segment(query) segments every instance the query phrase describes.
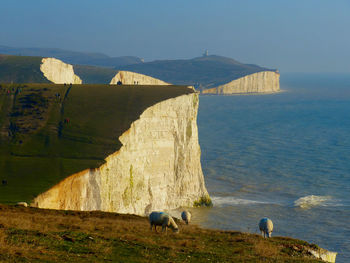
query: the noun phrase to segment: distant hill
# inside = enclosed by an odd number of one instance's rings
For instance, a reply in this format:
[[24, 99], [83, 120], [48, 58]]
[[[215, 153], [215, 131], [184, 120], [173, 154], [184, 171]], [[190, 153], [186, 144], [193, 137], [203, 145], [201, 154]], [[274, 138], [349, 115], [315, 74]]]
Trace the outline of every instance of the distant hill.
[[117, 70], [127, 70], [151, 76], [173, 84], [182, 85], [193, 85], [197, 86], [200, 84], [202, 89], [205, 88], [210, 88], [227, 83], [235, 79], [251, 74], [262, 71], [277, 71], [275, 70], [262, 67], [252, 64], [244, 64], [230, 58], [214, 55], [206, 56], [185, 60], [160, 60], [139, 64], [129, 65], [116, 67]]
[[112, 79], [118, 72], [118, 71], [112, 68], [102, 67], [83, 65], [74, 65], [74, 72], [82, 79], [83, 83], [92, 84], [109, 84]]
[[[193, 59], [171, 60], [158, 60], [142, 64], [141, 59], [134, 57], [128, 57], [110, 58], [105, 55], [97, 53], [84, 53], [68, 51], [57, 49], [18, 49], [8, 48], [0, 46], [0, 52], [15, 53], [24, 52], [21, 54], [35, 55], [40, 57], [0, 55], [0, 82], [15, 82], [19, 83], [42, 82], [46, 82], [39, 73], [40, 73], [39, 67], [42, 57], [53, 57], [61, 60], [74, 66], [74, 72], [82, 79], [83, 83], [98, 84], [109, 84], [112, 78], [121, 70], [134, 72], [150, 76], [172, 84], [181, 85], [192, 85], [201, 90], [216, 87], [247, 75], [263, 71], [277, 71], [274, 69], [270, 69], [252, 64], [245, 64], [230, 58], [215, 55], [198, 57]], [[125, 64], [110, 67], [119, 63]], [[100, 63], [105, 65], [95, 66]], [[129, 63], [137, 63], [127, 65]]]
[[17, 48], [4, 46], [0, 46], [0, 54], [6, 54], [24, 56], [54, 57], [63, 61], [66, 63], [72, 64], [91, 65], [95, 66], [112, 67], [118, 67], [118, 66], [134, 64], [142, 63], [142, 59], [134, 56], [110, 57], [104, 54], [100, 53], [77, 52], [54, 48]]
[[49, 83], [48, 79], [45, 78], [43, 74], [40, 70], [40, 65], [42, 62], [42, 57], [13, 56], [11, 55], [0, 55], [0, 83], [12, 83], [10, 82], [19, 83]]
[[[48, 80], [40, 69], [42, 62], [43, 57], [27, 56], [4, 55], [0, 54], [0, 83], [49, 83], [54, 81]], [[118, 71], [112, 68], [106, 67], [101, 67], [85, 65], [74, 65], [73, 67], [75, 74], [79, 76], [82, 80], [85, 85], [85, 83], [94, 84], [109, 84], [112, 79], [117, 73]], [[57, 68], [57, 74], [61, 70]]]

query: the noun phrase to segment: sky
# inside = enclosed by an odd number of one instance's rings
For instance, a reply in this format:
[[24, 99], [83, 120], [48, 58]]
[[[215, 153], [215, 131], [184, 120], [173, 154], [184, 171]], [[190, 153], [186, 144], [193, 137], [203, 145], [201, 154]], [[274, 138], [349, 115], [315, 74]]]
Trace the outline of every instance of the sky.
[[113, 56], [133, 55], [143, 58], [147, 61], [159, 59], [186, 59], [200, 56], [207, 48], [209, 53], [233, 58], [244, 63], [251, 63], [272, 68], [277, 68], [282, 72], [343, 72], [350, 73], [350, 0], [196, 0], [75, 0], [1, 0], [0, 11], [0, 45], [15, 47], [52, 47], [70, 50], [89, 52], [98, 52]]

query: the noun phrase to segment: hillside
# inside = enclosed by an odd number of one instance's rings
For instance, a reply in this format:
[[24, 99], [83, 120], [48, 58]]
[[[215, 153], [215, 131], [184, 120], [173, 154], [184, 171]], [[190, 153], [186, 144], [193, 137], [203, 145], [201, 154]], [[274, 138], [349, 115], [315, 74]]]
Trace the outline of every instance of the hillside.
[[185, 60], [161, 60], [139, 64], [116, 67], [119, 70], [127, 70], [151, 76], [176, 85], [193, 85], [197, 86], [200, 84], [202, 89], [215, 87], [219, 85], [227, 83], [235, 79], [254, 73], [262, 71], [276, 71], [251, 64], [244, 64], [232, 59], [214, 55], [210, 56], [206, 56]]
[[264, 239], [259, 235], [230, 231], [224, 231], [204, 229], [194, 225], [185, 225], [177, 220], [181, 233], [175, 234], [170, 231], [166, 234], [156, 233], [150, 231], [147, 218], [137, 216], [98, 212], [82, 212], [47, 210], [0, 205], [0, 262], [7, 262], [144, 262], [297, 262], [323, 262], [314, 258], [306, 250], [319, 248], [315, 245], [311, 245], [303, 241], [284, 237], [274, 237], [270, 239]]
[[[201, 90], [217, 87], [230, 82], [241, 77], [264, 71], [276, 71], [250, 64], [244, 64], [232, 59], [224, 57], [211, 55], [213, 56], [200, 57], [187, 60], [162, 60], [123, 66], [118, 66], [114, 68], [94, 66], [90, 65], [74, 65], [70, 74], [75, 74], [86, 84], [109, 84], [119, 71], [129, 71], [143, 74], [158, 79], [167, 83], [171, 83], [177, 85], [191, 85]], [[0, 55], [0, 83], [45, 83], [50, 82], [41, 74], [40, 69], [41, 61], [42, 57], [30, 57], [6, 55]], [[52, 68], [52, 75], [59, 75], [62, 70], [58, 69]], [[76, 83], [71, 81], [61, 81], [60, 83]], [[53, 56], [59, 59], [60, 56]], [[71, 67], [69, 64], [64, 67]], [[57, 79], [61, 79], [64, 75]], [[139, 84], [143, 84], [142, 80]], [[62, 59], [66, 62], [68, 60]]]
[[74, 64], [90, 65], [106, 67], [113, 67], [132, 64], [142, 63], [142, 61], [139, 57], [132, 56], [110, 57], [104, 54], [100, 53], [82, 52], [72, 51], [54, 48], [17, 48], [4, 46], [0, 46], [0, 54], [5, 54], [23, 56], [53, 57], [61, 60], [65, 62], [65, 63]]
[[74, 65], [74, 72], [82, 79], [84, 84], [109, 84], [118, 71], [114, 69], [105, 67], [100, 67], [84, 65]]
[[43, 74], [40, 70], [40, 66], [42, 62], [42, 57], [13, 56], [11, 55], [0, 55], [0, 83], [12, 83], [10, 82], [19, 83], [49, 83], [48, 79], [45, 78]]
[[0, 97], [0, 180], [6, 180], [8, 184], [0, 185], [0, 203], [15, 203], [19, 201], [30, 201], [36, 196], [71, 174], [90, 168], [95, 168], [102, 164], [107, 156], [121, 148], [121, 143], [118, 139], [121, 134], [129, 128], [131, 123], [136, 120], [145, 109], [161, 101], [194, 92], [186, 87], [177, 86], [167, 89], [161, 86], [140, 86], [136, 88], [132, 86], [86, 85], [26, 84], [1, 84]]

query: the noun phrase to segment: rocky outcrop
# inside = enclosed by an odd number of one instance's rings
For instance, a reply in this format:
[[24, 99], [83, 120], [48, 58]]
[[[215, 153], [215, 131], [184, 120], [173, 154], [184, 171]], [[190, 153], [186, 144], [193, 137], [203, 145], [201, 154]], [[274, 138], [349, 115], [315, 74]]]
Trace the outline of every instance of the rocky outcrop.
[[127, 71], [119, 71], [111, 81], [110, 84], [118, 84], [119, 80], [122, 84], [126, 85], [130, 84], [131, 85], [137, 84], [142, 85], [170, 85], [170, 83], [165, 82], [161, 80], [145, 75], [133, 72]]
[[119, 150], [105, 159], [106, 163], [97, 169], [88, 169], [67, 178], [44, 193], [35, 198], [33, 205], [42, 208], [74, 210], [97, 210], [144, 215], [153, 210], [173, 209], [182, 206], [193, 206], [194, 202], [208, 195], [205, 185], [200, 162], [200, 151], [197, 127], [198, 93], [192, 93], [163, 101], [148, 108], [143, 112], [139, 119], [132, 123], [131, 127], [118, 138], [123, 145]]
[[325, 262], [335, 263], [336, 261], [337, 252], [333, 252], [326, 250], [322, 248], [317, 248], [319, 249], [308, 249], [308, 252], [312, 254], [315, 258], [320, 259]]
[[65, 63], [60, 60], [53, 58], [43, 58], [42, 60], [42, 64], [40, 65], [40, 69], [48, 80], [56, 84], [65, 84], [63, 83], [71, 84], [82, 84], [82, 80], [76, 75], [74, 73], [73, 66]]
[[268, 71], [261, 71], [263, 72], [254, 73], [232, 81], [223, 85], [214, 88], [203, 90], [202, 94], [229, 94], [250, 93], [263, 93], [278, 92], [280, 89], [279, 80], [279, 76], [280, 76], [278, 72]]

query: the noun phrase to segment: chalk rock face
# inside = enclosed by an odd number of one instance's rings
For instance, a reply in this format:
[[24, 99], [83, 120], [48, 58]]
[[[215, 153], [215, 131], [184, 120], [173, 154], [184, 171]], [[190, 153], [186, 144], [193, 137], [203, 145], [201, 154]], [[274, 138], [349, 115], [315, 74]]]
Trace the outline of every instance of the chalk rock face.
[[130, 129], [123, 133], [119, 138], [122, 143], [120, 150], [112, 154], [105, 159], [107, 163], [96, 169], [88, 169], [67, 178], [35, 199], [33, 205], [42, 208], [73, 210], [97, 210], [145, 215], [154, 210], [174, 209], [183, 206], [193, 206], [193, 203], [201, 197], [208, 195], [205, 185], [200, 162], [200, 151], [197, 126], [198, 94], [192, 93], [163, 101], [150, 107], [143, 112], [138, 120], [132, 123]]
[[214, 88], [203, 90], [203, 94], [227, 94], [248, 93], [262, 93], [277, 92], [280, 90], [279, 79], [279, 73], [270, 71], [261, 71], [263, 72], [254, 73], [232, 81], [223, 85]]
[[170, 85], [170, 84], [158, 79], [145, 75], [133, 72], [127, 71], [119, 71], [111, 81], [110, 84], [118, 84], [119, 81], [126, 85], [130, 84], [132, 85], [136, 84], [143, 85]]
[[320, 249], [314, 249], [316, 250], [310, 249], [308, 250], [313, 256], [319, 259], [320, 259], [325, 262], [335, 263], [336, 261], [337, 252], [333, 252], [326, 250], [322, 248], [318, 248]]
[[71, 84], [69, 83], [76, 84], [82, 84], [82, 80], [76, 75], [74, 73], [73, 66], [65, 63], [60, 60], [53, 58], [43, 58], [42, 61], [40, 68], [46, 78], [56, 84], [65, 84], [63, 83]]

